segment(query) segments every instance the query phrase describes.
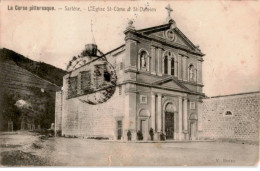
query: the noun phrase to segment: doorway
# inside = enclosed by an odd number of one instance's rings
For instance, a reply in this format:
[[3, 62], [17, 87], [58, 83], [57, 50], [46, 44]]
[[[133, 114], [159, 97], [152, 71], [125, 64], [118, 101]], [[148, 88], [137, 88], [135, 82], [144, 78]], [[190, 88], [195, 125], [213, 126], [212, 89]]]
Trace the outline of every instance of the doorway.
[[192, 121], [191, 120], [190, 127], [190, 140], [196, 140], [196, 122]]
[[119, 120], [117, 122], [117, 140], [121, 140], [122, 136], [122, 122], [123, 121]]
[[172, 112], [165, 112], [165, 127], [166, 139], [174, 139], [174, 113]]
[[148, 132], [147, 128], [148, 130], [147, 120], [140, 120], [140, 129], [143, 135], [144, 141], [147, 137], [147, 130]]

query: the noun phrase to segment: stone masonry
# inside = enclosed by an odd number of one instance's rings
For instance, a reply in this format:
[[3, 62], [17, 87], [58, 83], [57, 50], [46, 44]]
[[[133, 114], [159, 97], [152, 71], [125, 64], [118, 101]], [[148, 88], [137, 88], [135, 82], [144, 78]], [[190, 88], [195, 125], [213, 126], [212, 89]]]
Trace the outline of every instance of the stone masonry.
[[200, 139], [215, 139], [224, 138], [233, 139], [250, 140], [254, 140], [258, 141], [259, 137], [259, 112], [260, 96], [260, 92], [254, 92], [250, 93], [244, 93], [232, 95], [220, 96], [212, 97], [204, 100], [199, 107], [198, 118], [198, 131]]

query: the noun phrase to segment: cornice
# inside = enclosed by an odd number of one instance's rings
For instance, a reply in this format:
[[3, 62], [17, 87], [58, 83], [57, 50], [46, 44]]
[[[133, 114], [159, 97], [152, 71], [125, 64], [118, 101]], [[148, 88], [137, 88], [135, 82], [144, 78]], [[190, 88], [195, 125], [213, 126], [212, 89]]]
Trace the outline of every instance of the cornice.
[[195, 95], [206, 96], [204, 95], [206, 94], [197, 92], [184, 90], [174, 89], [174, 88], [158, 86], [147, 83], [140, 82], [129, 80], [125, 81], [123, 81], [122, 84], [129, 84], [127, 83], [134, 84], [144, 86], [154, 88], [167, 90], [179, 92], [190, 94]]

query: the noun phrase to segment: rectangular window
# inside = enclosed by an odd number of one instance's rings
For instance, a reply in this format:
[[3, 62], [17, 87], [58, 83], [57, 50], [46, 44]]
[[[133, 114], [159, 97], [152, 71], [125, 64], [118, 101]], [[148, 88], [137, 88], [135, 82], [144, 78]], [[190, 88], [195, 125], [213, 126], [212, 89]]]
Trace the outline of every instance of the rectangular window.
[[97, 88], [101, 88], [99, 87], [103, 84], [104, 80], [104, 64], [99, 64], [101, 65], [95, 65], [94, 72], [94, 79], [95, 87]]
[[147, 96], [143, 95], [140, 95], [140, 103], [143, 104], [147, 104]]
[[68, 78], [68, 98], [75, 97], [77, 94], [77, 80], [78, 82], [77, 76], [73, 77]]
[[122, 86], [119, 86], [119, 95], [123, 94], [122, 93]]
[[91, 89], [91, 75], [90, 71], [85, 71], [81, 72], [81, 90], [83, 94], [90, 93]]
[[190, 102], [190, 109], [195, 109], [196, 107], [195, 106], [195, 102]]

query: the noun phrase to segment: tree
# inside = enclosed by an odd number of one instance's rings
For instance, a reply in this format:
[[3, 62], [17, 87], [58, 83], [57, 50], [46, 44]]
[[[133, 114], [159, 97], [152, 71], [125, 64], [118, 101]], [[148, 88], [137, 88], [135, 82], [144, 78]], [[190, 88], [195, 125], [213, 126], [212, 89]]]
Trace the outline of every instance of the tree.
[[3, 131], [7, 130], [8, 126], [8, 124], [7, 126], [8, 121], [13, 121], [14, 125], [14, 130], [20, 129], [19, 128], [20, 124], [19, 123], [19, 119], [21, 115], [21, 110], [15, 105], [16, 101], [13, 94], [10, 94], [6, 92], [4, 92], [1, 97], [0, 102], [0, 112], [1, 124], [0, 122], [1, 127], [0, 129]]

